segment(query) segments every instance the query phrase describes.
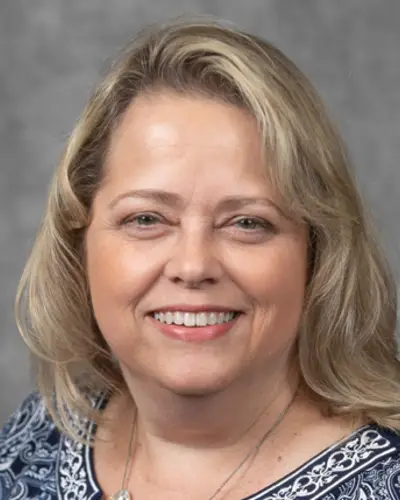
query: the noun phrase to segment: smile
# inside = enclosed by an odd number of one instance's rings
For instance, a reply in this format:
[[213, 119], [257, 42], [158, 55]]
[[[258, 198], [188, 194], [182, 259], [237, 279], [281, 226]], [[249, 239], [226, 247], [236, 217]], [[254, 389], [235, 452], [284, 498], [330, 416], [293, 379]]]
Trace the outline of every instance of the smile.
[[165, 311], [163, 312], [155, 312], [151, 314], [153, 318], [162, 323], [170, 325], [172, 324], [181, 325], [188, 327], [194, 327], [211, 326], [230, 322], [240, 313], [231, 311], [227, 312], [201, 312], [169, 311]]

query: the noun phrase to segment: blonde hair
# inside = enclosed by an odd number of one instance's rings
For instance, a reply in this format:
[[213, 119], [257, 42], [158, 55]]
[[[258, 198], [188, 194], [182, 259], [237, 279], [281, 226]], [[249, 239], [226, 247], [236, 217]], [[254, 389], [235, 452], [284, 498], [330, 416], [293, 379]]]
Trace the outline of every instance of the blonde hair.
[[274, 46], [255, 36], [210, 20], [182, 19], [144, 30], [123, 52], [93, 94], [72, 134], [51, 185], [45, 216], [19, 286], [16, 305], [18, 327], [35, 358], [38, 387], [54, 420], [62, 430], [76, 437], [78, 432], [71, 422], [71, 414], [98, 419], [101, 414], [93, 414], [89, 396], [95, 391], [124, 391], [124, 381], [95, 321], [88, 290], [83, 252], [85, 232], [89, 222], [93, 197], [101, 184], [110, 137], [130, 103], [140, 92], [157, 92], [166, 89], [186, 94], [202, 95], [238, 106], [252, 114], [257, 121], [269, 161], [268, 175], [289, 211], [308, 225], [310, 237], [310, 275], [298, 341], [298, 353], [302, 378], [309, 390], [334, 414], [360, 415], [383, 426], [400, 429], [400, 373], [395, 332], [396, 318], [396, 290], [389, 270], [375, 239], [350, 173], [343, 145], [313, 87], [295, 65]]

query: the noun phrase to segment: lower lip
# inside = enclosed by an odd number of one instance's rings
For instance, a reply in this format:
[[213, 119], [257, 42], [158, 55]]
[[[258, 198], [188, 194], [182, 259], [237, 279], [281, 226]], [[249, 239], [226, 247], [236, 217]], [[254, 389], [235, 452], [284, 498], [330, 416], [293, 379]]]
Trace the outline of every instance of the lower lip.
[[162, 334], [175, 340], [179, 340], [185, 342], [203, 342], [213, 340], [223, 336], [229, 332], [236, 322], [240, 314], [238, 314], [230, 321], [219, 324], [195, 327], [186, 327], [182, 325], [168, 324], [160, 322], [150, 315], [149, 318]]

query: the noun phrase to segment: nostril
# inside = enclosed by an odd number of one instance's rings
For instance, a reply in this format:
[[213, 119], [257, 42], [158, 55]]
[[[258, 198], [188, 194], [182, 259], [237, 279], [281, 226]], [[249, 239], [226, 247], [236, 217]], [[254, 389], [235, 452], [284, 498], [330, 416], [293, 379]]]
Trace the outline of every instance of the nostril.
[[175, 284], [177, 284], [183, 286], [184, 288], [193, 290], [200, 289], [206, 284], [213, 284], [217, 283], [217, 280], [213, 278], [207, 278], [199, 280], [192, 280], [194, 279], [187, 280], [178, 276], [171, 278], [171, 281]]

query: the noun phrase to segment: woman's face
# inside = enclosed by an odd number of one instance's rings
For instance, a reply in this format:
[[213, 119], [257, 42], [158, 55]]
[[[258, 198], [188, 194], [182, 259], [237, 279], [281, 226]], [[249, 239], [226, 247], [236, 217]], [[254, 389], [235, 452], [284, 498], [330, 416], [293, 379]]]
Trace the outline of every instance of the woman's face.
[[86, 244], [89, 283], [95, 316], [105, 339], [118, 360], [126, 377], [143, 377], [180, 394], [205, 394], [223, 389], [249, 373], [269, 375], [286, 369], [290, 352], [296, 337], [303, 304], [307, 266], [307, 230], [284, 215], [264, 173], [274, 165], [265, 165], [261, 158], [261, 144], [254, 119], [238, 108], [203, 97], [185, 96], [166, 92], [156, 95], [142, 95], [135, 99], [112, 137], [104, 182], [94, 200], [92, 221], [88, 229]]

